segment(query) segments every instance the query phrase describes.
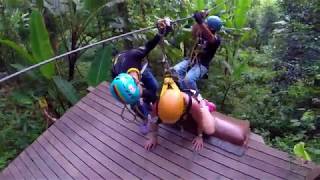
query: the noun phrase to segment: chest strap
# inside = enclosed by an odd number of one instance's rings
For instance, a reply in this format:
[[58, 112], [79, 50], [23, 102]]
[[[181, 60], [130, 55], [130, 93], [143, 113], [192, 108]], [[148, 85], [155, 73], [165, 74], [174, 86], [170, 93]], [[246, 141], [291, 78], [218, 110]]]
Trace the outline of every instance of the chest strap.
[[184, 120], [190, 113], [190, 112], [192, 105], [192, 95], [191, 95], [188, 93], [187, 92], [188, 96], [188, 103], [186, 108], [185, 111], [180, 118], [180, 120]]

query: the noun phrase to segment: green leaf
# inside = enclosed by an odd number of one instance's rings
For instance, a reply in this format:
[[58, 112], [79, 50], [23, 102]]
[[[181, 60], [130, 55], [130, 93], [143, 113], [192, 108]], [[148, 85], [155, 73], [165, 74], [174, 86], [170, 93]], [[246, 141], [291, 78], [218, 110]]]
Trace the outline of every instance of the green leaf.
[[244, 62], [238, 65], [237, 66], [234, 70], [232, 74], [234, 76], [235, 80], [239, 80], [241, 77], [242, 73], [246, 71], [248, 67], [246, 63]]
[[88, 82], [88, 84], [92, 86], [96, 86], [107, 79], [108, 78], [109, 70], [111, 67], [112, 61], [111, 46], [108, 46], [104, 48], [99, 50], [94, 60], [91, 65], [87, 78]]
[[9, 47], [15, 50], [17, 53], [19, 55], [26, 60], [27, 60], [28, 64], [32, 64], [36, 63], [35, 59], [30, 55], [24, 47], [12, 41], [8, 40], [4, 40], [0, 39], [0, 43]]
[[70, 103], [74, 105], [79, 99], [79, 98], [78, 94], [76, 90], [71, 83], [59, 76], [55, 76], [54, 75], [53, 80], [59, 91]]
[[311, 123], [315, 121], [316, 117], [316, 115], [313, 111], [309, 110], [309, 111], [304, 112], [301, 118], [301, 121], [305, 123]]
[[93, 11], [97, 9], [105, 3], [105, 1], [103, 0], [85, 0], [84, 3], [85, 8], [92, 12]]
[[42, 9], [44, 7], [44, 3], [43, 0], [36, 0], [37, 7], [40, 9]]
[[11, 96], [12, 100], [16, 102], [20, 105], [32, 105], [33, 103], [33, 102], [32, 98], [23, 92], [19, 91], [15, 91], [11, 94], [10, 98]]
[[247, 14], [251, 4], [251, 0], [238, 0], [236, 4], [236, 8], [234, 14], [234, 19], [235, 27], [238, 28], [243, 28], [247, 21]]
[[311, 161], [311, 159], [309, 155], [305, 149], [304, 146], [305, 145], [304, 142], [301, 142], [295, 145], [293, 151], [294, 149], [294, 154], [299, 157], [305, 160]]
[[227, 6], [225, 2], [224, 1], [226, 0], [216, 0], [215, 2], [214, 0], [213, 6], [214, 4], [213, 10], [218, 10], [222, 11], [226, 10]]
[[23, 0], [4, 0], [5, 5], [9, 7], [10, 8], [17, 8], [21, 6], [22, 3], [23, 5]]
[[196, 0], [195, 7], [196, 10], [199, 11], [206, 9], [205, 8], [205, 1], [203, 0]]
[[[37, 11], [33, 10], [31, 15], [30, 22], [30, 38], [33, 56], [35, 59], [37, 63], [41, 62], [44, 60], [51, 58], [54, 54], [51, 46], [47, 29], [46, 29], [42, 15]], [[52, 77], [55, 73], [55, 68], [53, 63], [52, 63], [45, 65], [40, 68], [41, 73], [48, 79], [51, 79]]]

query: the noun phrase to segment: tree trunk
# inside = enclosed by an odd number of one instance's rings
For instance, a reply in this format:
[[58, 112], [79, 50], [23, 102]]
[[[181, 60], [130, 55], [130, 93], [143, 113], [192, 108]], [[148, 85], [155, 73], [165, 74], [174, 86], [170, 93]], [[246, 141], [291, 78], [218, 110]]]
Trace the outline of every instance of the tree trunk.
[[[73, 80], [74, 76], [75, 65], [78, 58], [78, 52], [71, 54], [68, 56], [69, 64], [69, 79], [68, 79], [69, 81]], [[77, 46], [78, 36], [76, 31], [73, 31], [72, 34], [71, 47], [71, 51], [77, 49]]]
[[[117, 4], [117, 8], [119, 13], [119, 17], [122, 17], [124, 21], [124, 29], [123, 27], [124, 32], [128, 32], [130, 31], [129, 24], [130, 24], [129, 21], [129, 17], [127, 7], [127, 3], [125, 2], [121, 3], [119, 3]], [[133, 46], [132, 42], [128, 40], [124, 40], [124, 45], [125, 49], [131, 49]]]

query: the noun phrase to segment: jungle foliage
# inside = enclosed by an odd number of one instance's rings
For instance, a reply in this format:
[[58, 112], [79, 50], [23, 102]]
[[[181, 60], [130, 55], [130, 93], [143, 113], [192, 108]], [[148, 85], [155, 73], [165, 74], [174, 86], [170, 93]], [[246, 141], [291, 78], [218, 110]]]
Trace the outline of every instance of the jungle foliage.
[[[262, 134], [270, 145], [305, 158], [320, 162], [320, 43], [320, 1], [316, 0], [277, 0], [171, 0], [167, 1], [155, 0], [151, 1], [135, 0], [0, 0], [0, 77], [52, 57], [109, 37], [152, 25], [159, 19], [166, 16], [175, 19], [190, 16], [197, 10], [212, 8], [211, 14], [220, 16], [224, 22], [224, 29], [219, 33], [222, 37], [222, 45], [211, 64], [209, 78], [201, 83], [201, 94], [218, 105], [218, 110], [235, 117], [249, 120], [254, 132]], [[113, 55], [126, 49], [139, 46], [154, 35], [156, 30], [143, 34], [139, 34], [70, 55], [56, 62], [47, 65], [0, 86], [0, 169], [2, 168], [41, 133], [47, 127], [38, 100], [45, 98], [50, 112], [56, 117], [60, 116], [86, 93], [86, 87], [95, 86], [105, 80], [110, 80], [111, 59]], [[181, 23], [174, 28], [174, 32], [168, 35], [165, 42], [165, 51], [171, 63], [175, 64], [188, 55], [193, 44], [189, 27], [195, 22], [191, 19]], [[162, 67], [156, 66], [162, 58], [161, 48], [157, 47], [148, 57], [160, 82], [162, 78]], [[310, 158], [304, 151], [309, 152]]]

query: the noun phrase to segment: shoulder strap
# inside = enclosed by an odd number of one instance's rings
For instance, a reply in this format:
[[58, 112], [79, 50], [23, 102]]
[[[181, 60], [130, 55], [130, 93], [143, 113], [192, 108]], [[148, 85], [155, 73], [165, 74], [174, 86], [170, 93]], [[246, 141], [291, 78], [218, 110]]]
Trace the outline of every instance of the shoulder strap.
[[188, 95], [189, 99], [188, 97], [188, 103], [185, 113], [189, 113], [190, 109], [191, 111], [192, 103], [192, 97], [189, 93]]
[[192, 95], [188, 93], [187, 92], [188, 96], [188, 103], [184, 113], [182, 115], [180, 119], [182, 119], [186, 116], [189, 115], [190, 109], [191, 111], [192, 103]]

